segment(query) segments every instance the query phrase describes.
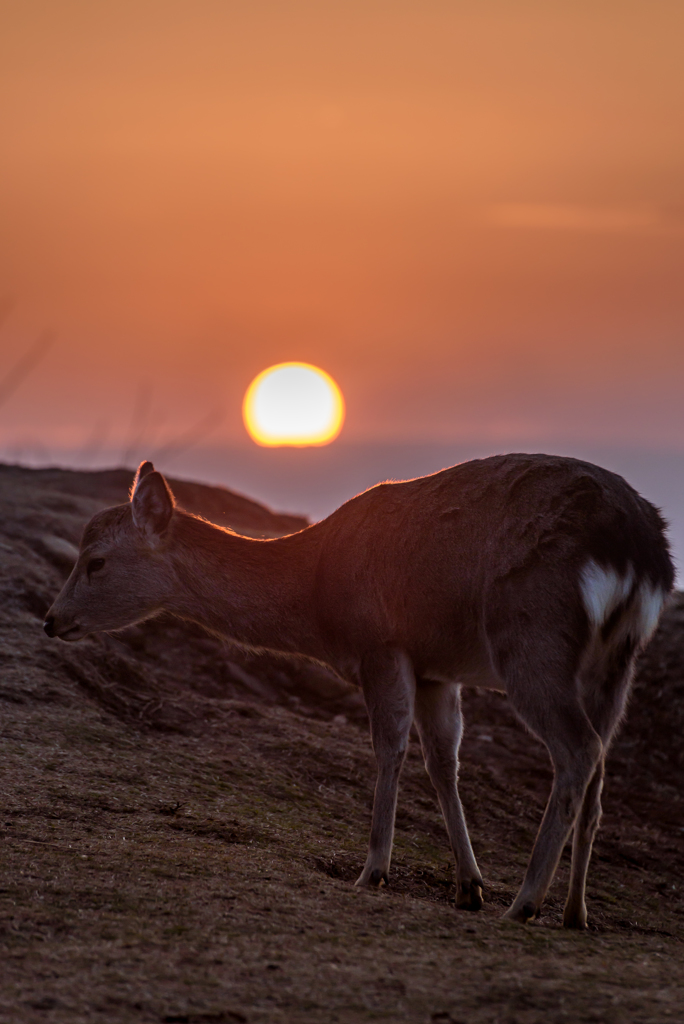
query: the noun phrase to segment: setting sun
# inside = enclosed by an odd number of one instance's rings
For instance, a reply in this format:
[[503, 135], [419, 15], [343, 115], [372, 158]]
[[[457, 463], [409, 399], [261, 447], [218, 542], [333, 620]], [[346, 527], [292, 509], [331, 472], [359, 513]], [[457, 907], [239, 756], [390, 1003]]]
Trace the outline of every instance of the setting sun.
[[255, 442], [264, 446], [318, 446], [328, 444], [337, 437], [343, 424], [345, 412], [343, 396], [336, 382], [323, 370], [307, 363], [289, 362], [272, 366], [261, 372], [252, 382], [246, 392], [243, 404], [243, 417], [248, 433]]

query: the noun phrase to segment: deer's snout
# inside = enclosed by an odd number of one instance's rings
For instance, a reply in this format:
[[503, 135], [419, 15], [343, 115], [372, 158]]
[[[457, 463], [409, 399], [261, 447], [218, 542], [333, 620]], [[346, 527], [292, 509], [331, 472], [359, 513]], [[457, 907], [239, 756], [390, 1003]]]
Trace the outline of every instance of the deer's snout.
[[71, 617], [67, 619], [54, 611], [51, 607], [46, 616], [43, 626], [44, 631], [48, 637], [52, 638], [56, 637], [60, 639], [70, 641], [80, 639], [84, 634], [79, 623]]

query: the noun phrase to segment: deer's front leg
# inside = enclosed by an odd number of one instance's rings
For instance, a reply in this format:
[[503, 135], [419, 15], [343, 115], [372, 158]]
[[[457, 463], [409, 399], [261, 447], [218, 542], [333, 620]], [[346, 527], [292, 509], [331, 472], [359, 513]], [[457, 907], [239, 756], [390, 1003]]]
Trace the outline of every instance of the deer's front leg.
[[356, 884], [377, 886], [387, 882], [391, 857], [399, 775], [407, 750], [409, 733], [413, 717], [415, 694], [415, 678], [412, 666], [407, 656], [402, 651], [381, 651], [365, 659], [362, 668], [363, 689], [369, 715], [373, 748], [376, 756], [378, 771], [374, 800], [369, 851], [365, 866]]
[[457, 908], [476, 911], [482, 908], [483, 881], [474, 856], [457, 787], [458, 753], [462, 731], [460, 687], [453, 683], [441, 683], [428, 680], [419, 680], [416, 696], [416, 722], [419, 731], [427, 770], [437, 794], [456, 861], [458, 888], [456, 900]]

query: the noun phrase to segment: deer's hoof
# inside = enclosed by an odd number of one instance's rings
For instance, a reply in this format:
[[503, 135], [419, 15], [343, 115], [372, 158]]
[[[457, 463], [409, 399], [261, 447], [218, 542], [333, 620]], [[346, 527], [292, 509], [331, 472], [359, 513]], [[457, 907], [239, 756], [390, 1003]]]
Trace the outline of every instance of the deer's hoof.
[[587, 930], [587, 916], [585, 908], [578, 911], [569, 910], [566, 908], [563, 919], [563, 926], [568, 929], [583, 930]]
[[513, 905], [504, 915], [504, 919], [514, 921], [520, 923], [526, 923], [539, 917], [540, 913], [540, 908], [535, 905], [532, 901], [528, 901], [519, 906]]
[[379, 869], [375, 869], [367, 873], [364, 871], [354, 885], [361, 887], [379, 888], [389, 884], [389, 880], [388, 873]]
[[456, 905], [457, 909], [475, 912], [481, 910], [483, 905], [482, 890], [482, 886], [481, 882], [475, 881], [466, 881], [461, 883], [460, 888], [456, 898]]

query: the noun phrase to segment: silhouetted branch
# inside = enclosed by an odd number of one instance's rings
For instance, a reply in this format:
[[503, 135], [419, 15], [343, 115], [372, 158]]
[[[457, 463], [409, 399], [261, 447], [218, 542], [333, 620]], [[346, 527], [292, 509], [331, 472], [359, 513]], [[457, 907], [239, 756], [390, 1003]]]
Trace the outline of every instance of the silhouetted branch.
[[7, 401], [28, 376], [42, 360], [55, 341], [54, 333], [45, 330], [36, 340], [26, 353], [21, 356], [0, 382], [0, 406]]
[[215, 409], [191, 428], [169, 441], [153, 453], [152, 461], [168, 461], [201, 441], [216, 427], [220, 424], [224, 416], [224, 410]]
[[95, 423], [90, 435], [85, 442], [80, 451], [78, 465], [82, 464], [83, 459], [92, 463], [99, 457], [104, 447], [111, 426], [107, 420], [100, 420]]
[[121, 457], [121, 464], [126, 467], [140, 448], [149, 423], [153, 390], [150, 381], [142, 380], [139, 384], [133, 408], [127, 442]]

